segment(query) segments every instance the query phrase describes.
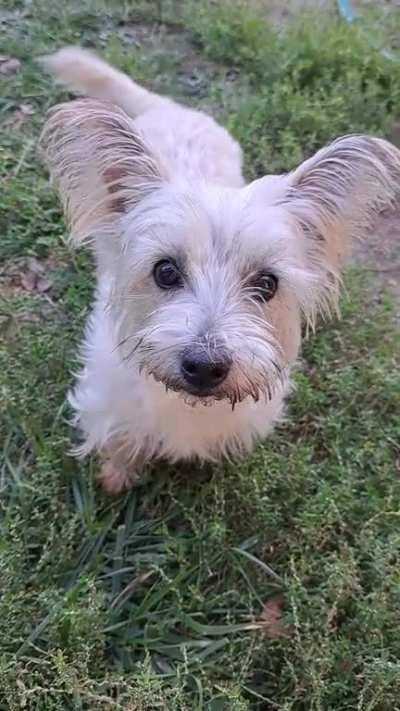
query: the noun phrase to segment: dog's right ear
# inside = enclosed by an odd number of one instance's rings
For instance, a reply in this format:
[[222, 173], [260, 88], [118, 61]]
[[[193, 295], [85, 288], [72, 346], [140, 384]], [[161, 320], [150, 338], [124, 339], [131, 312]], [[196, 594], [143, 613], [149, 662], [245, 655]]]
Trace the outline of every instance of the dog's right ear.
[[161, 185], [167, 179], [161, 163], [146, 146], [136, 130], [132, 120], [118, 107], [98, 100], [82, 99], [56, 106], [51, 110], [42, 134], [41, 143], [44, 159], [61, 198], [73, 241], [77, 244], [87, 241], [115, 237], [119, 219], [145, 196]]

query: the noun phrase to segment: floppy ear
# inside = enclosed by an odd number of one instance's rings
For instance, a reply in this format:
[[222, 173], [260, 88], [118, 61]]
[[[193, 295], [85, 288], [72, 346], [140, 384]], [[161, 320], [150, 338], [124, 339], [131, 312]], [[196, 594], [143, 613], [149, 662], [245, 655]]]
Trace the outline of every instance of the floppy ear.
[[78, 244], [88, 240], [114, 237], [119, 218], [141, 200], [144, 196], [158, 187], [165, 178], [161, 164], [152, 154], [136, 131], [133, 121], [119, 108], [109, 103], [91, 99], [82, 99], [59, 105], [51, 110], [41, 137], [41, 145], [52, 180], [58, 189], [71, 232], [71, 239]]
[[315, 277], [316, 287], [316, 308], [325, 311], [336, 307], [340, 281], [339, 268], [350, 247], [352, 239], [364, 237], [373, 226], [379, 213], [386, 208], [393, 206], [400, 193], [400, 150], [384, 140], [362, 136], [349, 136], [338, 139], [318, 152], [287, 176], [288, 186], [279, 203], [288, 210], [305, 241], [308, 264]]

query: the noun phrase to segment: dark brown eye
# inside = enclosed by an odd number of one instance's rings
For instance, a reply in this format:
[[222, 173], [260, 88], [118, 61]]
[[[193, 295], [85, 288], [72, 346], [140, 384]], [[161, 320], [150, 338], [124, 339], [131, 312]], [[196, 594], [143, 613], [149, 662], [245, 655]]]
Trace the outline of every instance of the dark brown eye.
[[254, 283], [254, 287], [255, 291], [254, 295], [257, 300], [261, 302], [267, 302], [271, 300], [274, 296], [277, 290], [278, 286], [278, 278], [272, 273], [267, 272], [259, 275], [257, 279]]
[[182, 286], [182, 276], [174, 262], [168, 259], [158, 261], [154, 267], [153, 274], [154, 279], [158, 287], [162, 289], [170, 289]]

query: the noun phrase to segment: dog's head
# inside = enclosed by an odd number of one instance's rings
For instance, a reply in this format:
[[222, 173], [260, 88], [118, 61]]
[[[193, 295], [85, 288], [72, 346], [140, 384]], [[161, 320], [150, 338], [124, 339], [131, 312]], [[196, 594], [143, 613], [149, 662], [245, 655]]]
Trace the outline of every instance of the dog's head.
[[101, 273], [107, 273], [113, 285], [110, 305], [118, 325], [121, 356], [192, 402], [228, 399], [233, 403], [247, 397], [269, 397], [286, 379], [288, 368], [298, 354], [302, 318], [312, 327], [319, 311], [328, 314], [337, 309], [340, 265], [352, 238], [365, 234], [379, 211], [393, 203], [400, 180], [400, 152], [385, 141], [356, 135], [339, 139], [286, 175], [264, 177], [241, 189], [216, 186], [203, 180], [188, 182], [183, 175], [171, 175], [161, 159], [152, 153], [137, 133], [133, 121], [117, 108], [95, 100], [80, 100], [54, 108], [42, 136], [47, 162], [60, 191], [75, 242], [91, 241]]

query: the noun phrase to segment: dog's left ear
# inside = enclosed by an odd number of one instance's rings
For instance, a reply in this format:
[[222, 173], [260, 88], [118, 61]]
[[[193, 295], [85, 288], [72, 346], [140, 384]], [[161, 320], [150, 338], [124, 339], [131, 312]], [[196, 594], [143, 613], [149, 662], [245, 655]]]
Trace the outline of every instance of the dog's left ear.
[[90, 240], [95, 243], [114, 240], [119, 219], [166, 179], [166, 175], [160, 161], [153, 155], [136, 130], [133, 121], [119, 108], [109, 103], [91, 99], [82, 99], [56, 106], [51, 110], [41, 138], [41, 145], [47, 166], [60, 195], [71, 233], [71, 239], [77, 244]]
[[384, 140], [362, 136], [349, 136], [337, 140], [307, 160], [285, 178], [286, 187], [278, 202], [288, 211], [304, 241], [309, 267], [315, 276], [315, 307], [320, 310], [329, 309], [336, 306], [339, 282], [338, 272], [344, 256], [348, 253], [352, 239], [365, 236], [374, 225], [375, 219], [380, 212], [394, 204], [400, 193], [400, 150]]

